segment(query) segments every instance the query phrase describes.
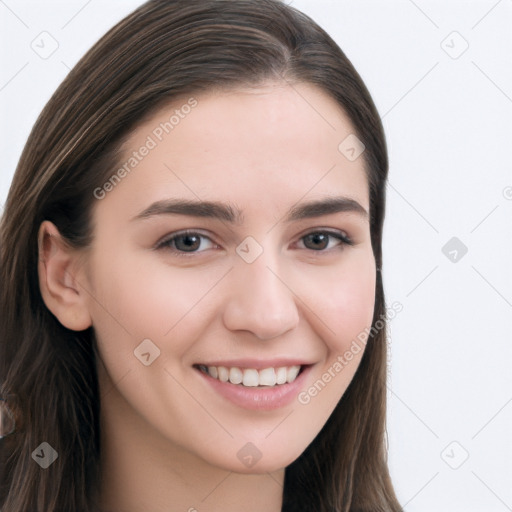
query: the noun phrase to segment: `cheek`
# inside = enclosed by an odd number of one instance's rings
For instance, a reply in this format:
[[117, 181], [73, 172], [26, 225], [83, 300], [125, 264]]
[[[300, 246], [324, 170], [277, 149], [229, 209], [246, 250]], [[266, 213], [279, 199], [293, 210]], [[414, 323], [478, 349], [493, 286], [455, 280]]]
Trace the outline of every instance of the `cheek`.
[[301, 391], [298, 397], [299, 406], [308, 419], [316, 418], [316, 429], [321, 429], [348, 387], [354, 376], [364, 353], [366, 337], [372, 325], [374, 311], [375, 297], [376, 273], [373, 255], [362, 255], [345, 265], [339, 272], [329, 272], [330, 277], [323, 289], [323, 293], [318, 295], [316, 301], [319, 320], [316, 324], [324, 345], [325, 357], [312, 377]]
[[323, 286], [312, 288], [318, 290], [315, 294], [310, 293], [315, 312], [324, 324], [323, 335], [324, 341], [331, 353], [343, 353], [354, 339], [362, 332], [371, 326], [374, 310], [376, 278], [376, 272], [373, 254], [362, 253], [355, 253], [337, 270], [329, 269], [326, 273], [325, 278], [321, 280]]
[[194, 268], [185, 269], [173, 267], [157, 259], [150, 264], [142, 263], [144, 259], [134, 254], [130, 256], [128, 251], [122, 257], [113, 253], [107, 258], [98, 256], [95, 262], [95, 271], [90, 304], [97, 337], [102, 349], [103, 355], [120, 363], [133, 363], [133, 350], [145, 339], [153, 340], [163, 356], [171, 355], [179, 358], [189, 347], [190, 339], [197, 339], [205, 318], [205, 305], [208, 301], [203, 300], [221, 278], [226, 269], [210, 267], [206, 270]]
[[375, 287], [376, 283], [374, 267], [365, 267], [362, 272], [352, 274], [347, 276], [339, 293], [338, 302], [339, 306], [338, 313], [339, 322], [337, 332], [341, 332], [340, 340], [345, 345], [348, 338], [353, 339], [363, 331], [371, 326], [374, 312], [375, 300]]

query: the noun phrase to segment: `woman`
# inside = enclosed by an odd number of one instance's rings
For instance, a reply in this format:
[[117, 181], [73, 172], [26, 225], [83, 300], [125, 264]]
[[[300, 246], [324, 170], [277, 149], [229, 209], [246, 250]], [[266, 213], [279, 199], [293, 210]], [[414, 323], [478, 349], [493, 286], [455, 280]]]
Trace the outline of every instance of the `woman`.
[[1, 225], [0, 265], [1, 279], [0, 381], [6, 436], [1, 442], [2, 482], [0, 505], [3, 512], [212, 510], [279, 511], [399, 511], [385, 460], [386, 312], [380, 270], [387, 156], [381, 123], [369, 93], [349, 61], [328, 35], [306, 16], [276, 0], [151, 0], [114, 27], [78, 63], [48, 103], [32, 131], [14, 177]]

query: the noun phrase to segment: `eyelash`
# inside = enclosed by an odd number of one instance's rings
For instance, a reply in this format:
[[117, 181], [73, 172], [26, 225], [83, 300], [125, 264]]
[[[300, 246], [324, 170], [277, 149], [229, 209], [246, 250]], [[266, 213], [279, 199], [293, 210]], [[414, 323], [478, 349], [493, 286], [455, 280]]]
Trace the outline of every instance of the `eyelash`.
[[[195, 257], [192, 255], [201, 253], [205, 251], [181, 251], [171, 246], [178, 238], [189, 236], [198, 236], [209, 240], [214, 244], [211, 238], [199, 232], [190, 230], [186, 230], [174, 234], [170, 237], [166, 238], [156, 244], [155, 250], [164, 250], [169, 251], [180, 257]], [[345, 246], [353, 246], [354, 242], [346, 235], [342, 232], [325, 229], [311, 231], [300, 237], [300, 241], [311, 235], [320, 234], [325, 234], [340, 241], [340, 244], [330, 249], [325, 249], [317, 250], [305, 248], [305, 250], [318, 254], [330, 252], [337, 247], [341, 249]]]

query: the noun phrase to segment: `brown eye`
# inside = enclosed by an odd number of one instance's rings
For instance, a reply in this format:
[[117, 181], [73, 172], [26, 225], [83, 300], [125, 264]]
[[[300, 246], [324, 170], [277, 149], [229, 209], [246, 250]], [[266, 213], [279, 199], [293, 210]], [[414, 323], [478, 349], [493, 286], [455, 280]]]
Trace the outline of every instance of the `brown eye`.
[[[303, 240], [304, 246], [308, 249], [316, 251], [323, 251], [326, 249], [342, 245], [353, 245], [350, 239], [342, 233], [336, 233], [324, 231], [318, 231], [307, 234], [300, 239]], [[331, 241], [334, 240], [334, 243]]]
[[173, 239], [175, 248], [178, 250], [188, 252], [194, 252], [200, 247], [201, 243], [201, 236], [185, 234], [176, 237]]
[[169, 251], [179, 255], [186, 255], [187, 253], [191, 254], [204, 252], [204, 250], [210, 249], [215, 245], [208, 236], [195, 232], [182, 232], [166, 238], [161, 242], [157, 244], [156, 249], [160, 249]]
[[328, 245], [329, 241], [329, 235], [322, 233], [315, 233], [307, 235], [302, 239], [304, 239], [304, 243], [307, 248], [315, 250], [321, 250], [325, 249]]

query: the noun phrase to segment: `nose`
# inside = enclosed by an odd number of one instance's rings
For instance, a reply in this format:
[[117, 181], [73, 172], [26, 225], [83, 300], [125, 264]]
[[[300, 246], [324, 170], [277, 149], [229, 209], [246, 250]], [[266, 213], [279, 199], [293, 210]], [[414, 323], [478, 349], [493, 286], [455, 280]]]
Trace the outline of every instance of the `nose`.
[[276, 267], [275, 262], [271, 265], [271, 258], [267, 258], [265, 252], [251, 264], [239, 260], [231, 273], [230, 291], [223, 316], [224, 325], [231, 331], [248, 331], [261, 340], [268, 340], [280, 336], [296, 327], [299, 321], [299, 314], [292, 288], [274, 269]]

